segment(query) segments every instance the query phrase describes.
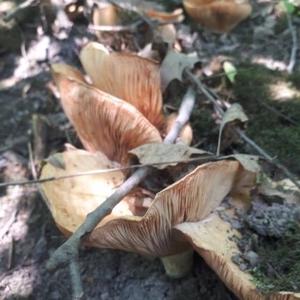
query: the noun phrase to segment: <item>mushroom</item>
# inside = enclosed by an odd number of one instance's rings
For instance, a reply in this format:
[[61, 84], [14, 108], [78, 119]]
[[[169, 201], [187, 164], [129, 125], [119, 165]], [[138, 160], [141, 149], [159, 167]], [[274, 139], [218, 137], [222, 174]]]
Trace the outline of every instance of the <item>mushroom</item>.
[[248, 0], [184, 0], [183, 3], [185, 9], [188, 14], [193, 19], [202, 26], [207, 28], [215, 32], [220, 33], [229, 32], [252, 13], [252, 8]]
[[[41, 188], [57, 225], [64, 234], [71, 234], [82, 224], [87, 214], [100, 205], [125, 179], [123, 172], [108, 170], [114, 167], [129, 165], [128, 151], [140, 145], [162, 141], [160, 133], [148, 120], [145, 115], [155, 123], [164, 117], [157, 107], [161, 107], [161, 97], [147, 76], [153, 77], [156, 87], [159, 91], [159, 75], [153, 73], [158, 72], [157, 65], [151, 61], [142, 59], [133, 55], [110, 54], [106, 52], [98, 54], [92, 49], [91, 54], [94, 59], [94, 68], [92, 68], [88, 45], [81, 56], [88, 73], [93, 81], [93, 85], [87, 83], [84, 76], [76, 69], [70, 66], [58, 64], [52, 66], [53, 75], [60, 92], [62, 106], [87, 151], [79, 150], [66, 151], [49, 159], [41, 170], [41, 179], [49, 177], [59, 177], [89, 170], [105, 170], [101, 174], [68, 178], [42, 183]], [[147, 210], [137, 212], [131, 205], [148, 201], [142, 194], [132, 193], [123, 199], [110, 215], [103, 219], [85, 240], [88, 245], [101, 248], [113, 248], [161, 257], [168, 274], [173, 277], [182, 277], [192, 265], [191, 247], [185, 240], [179, 237], [173, 229], [175, 225], [185, 222], [195, 222], [207, 217], [220, 203], [227, 194], [238, 185], [248, 172], [236, 161], [220, 161], [203, 165], [157, 194]], [[116, 92], [129, 97], [127, 102], [96, 87], [97, 81], [112, 93]], [[120, 72], [112, 58], [117, 59], [124, 68], [128, 64], [123, 64], [122, 59], [131, 63], [128, 71]], [[112, 69], [106, 68], [111, 73], [105, 73], [102, 68], [103, 64], [113, 65]], [[100, 77], [109, 76], [98, 81], [96, 74]], [[125, 92], [120, 89], [126, 82]], [[96, 49], [104, 50], [98, 44]], [[112, 82], [117, 77], [120, 81]], [[149, 108], [152, 114], [147, 111], [145, 107]], [[133, 100], [127, 95], [132, 95]], [[144, 112], [143, 115], [137, 108]]]
[[175, 226], [176, 230], [182, 233], [190, 242], [194, 248], [210, 267], [214, 270], [229, 289], [233, 291], [238, 298], [248, 300], [262, 300], [266, 299], [273, 300], [293, 300], [300, 299], [300, 293], [282, 292], [267, 295], [259, 292], [254, 283], [252, 275], [243, 271], [233, 262], [231, 258], [240, 252], [232, 237], [239, 234], [236, 230], [231, 229], [230, 224], [221, 219], [217, 214], [211, 214], [209, 217], [201, 221], [192, 223], [183, 223]]
[[134, 106], [155, 126], [161, 128], [163, 120], [162, 111], [162, 97], [160, 87], [160, 79], [159, 64], [155, 62], [138, 56], [133, 54], [125, 53], [109, 53], [107, 49], [101, 44], [94, 42], [89, 42], [82, 50], [80, 54], [80, 59], [84, 68], [90, 77], [95, 87], [103, 91], [126, 101]]
[[[194, 222], [206, 218], [221, 202], [236, 184], [238, 178], [244, 177], [245, 171], [237, 161], [221, 161], [206, 164], [198, 167], [186, 176], [157, 194], [144, 216], [138, 216], [132, 213], [128, 204], [128, 199], [123, 199], [114, 209], [111, 214], [102, 220], [86, 239], [87, 244], [94, 247], [118, 249], [148, 255], [161, 257], [167, 272], [171, 277], [182, 277], [191, 265], [191, 250], [189, 244], [183, 239], [179, 237], [173, 229], [176, 225], [186, 222]], [[100, 205], [124, 179], [124, 175], [119, 171], [114, 172], [107, 170], [107, 173], [61, 179], [56, 181], [42, 183], [42, 190], [48, 202], [51, 212], [56, 223], [63, 233], [71, 234], [81, 225], [87, 214]], [[103, 154], [91, 153], [81, 150], [73, 150], [59, 154], [64, 168], [48, 161], [42, 169], [41, 179], [51, 176], [63, 176], [87, 170], [104, 169], [110, 169], [112, 164]]]
[[85, 83], [80, 75], [79, 71], [69, 66], [55, 64], [52, 67], [52, 72], [61, 95], [61, 103], [66, 114], [73, 125], [82, 143], [87, 150], [92, 152], [101, 151], [110, 159], [125, 164], [128, 159], [128, 151], [138, 146], [146, 143], [161, 142], [160, 132], [132, 105]]

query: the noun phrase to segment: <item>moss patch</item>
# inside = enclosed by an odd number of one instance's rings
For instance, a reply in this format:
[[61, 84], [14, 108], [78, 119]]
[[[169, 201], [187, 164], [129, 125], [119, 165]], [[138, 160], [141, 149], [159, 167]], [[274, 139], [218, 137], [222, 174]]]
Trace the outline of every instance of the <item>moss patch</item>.
[[279, 239], [268, 239], [264, 238], [264, 240], [259, 247], [257, 252], [261, 260], [258, 266], [253, 270], [251, 272], [254, 277], [254, 281], [258, 289], [265, 293], [284, 291], [296, 292], [300, 292], [300, 229], [299, 224], [294, 223], [286, 235]]
[[[300, 164], [298, 163], [300, 155], [300, 74], [295, 74], [290, 77], [283, 73], [269, 70], [261, 66], [249, 64], [250, 65], [242, 65], [238, 67], [238, 74], [233, 88], [236, 101], [241, 103], [249, 118], [247, 133], [256, 143], [262, 147], [272, 156], [277, 156], [281, 162], [285, 164], [291, 171], [300, 174]], [[279, 95], [284, 94], [280, 84], [286, 85], [288, 91], [293, 88], [295, 94], [291, 93], [292, 97], [281, 100]], [[294, 122], [290, 122], [283, 117], [273, 112], [272, 108], [286, 117]], [[278, 89], [272, 92], [271, 86]]]

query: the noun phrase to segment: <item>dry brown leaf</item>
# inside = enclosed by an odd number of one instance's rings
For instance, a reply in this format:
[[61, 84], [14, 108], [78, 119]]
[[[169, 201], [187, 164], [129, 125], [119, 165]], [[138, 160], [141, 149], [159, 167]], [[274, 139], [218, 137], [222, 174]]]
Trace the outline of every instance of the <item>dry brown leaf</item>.
[[128, 151], [141, 145], [154, 142], [161, 142], [160, 134], [154, 126], [137, 110], [131, 105], [119, 99], [94, 88], [78, 80], [67, 77], [63, 74], [55, 72], [54, 76], [60, 92], [62, 106], [68, 118], [73, 125], [81, 141], [86, 149], [92, 152], [101, 151], [110, 159], [126, 164], [128, 157]]
[[103, 45], [95, 42], [91, 42], [82, 49], [80, 55], [80, 59], [87, 73], [91, 78], [94, 85], [101, 90], [128, 102], [134, 106], [154, 125], [159, 129], [162, 125], [163, 120], [162, 111], [162, 97], [160, 87], [160, 80], [159, 65], [153, 61], [143, 58], [133, 54], [123, 53], [109, 53]]
[[164, 59], [161, 65], [160, 71], [161, 75], [161, 82], [162, 90], [165, 90], [166, 88], [172, 80], [177, 79], [181, 81], [183, 76], [183, 71], [187, 68], [193, 68], [194, 64], [198, 62], [199, 60], [197, 56], [198, 55], [188, 55], [176, 52], [177, 51], [171, 50], [170, 50]]
[[[154, 143], [142, 145], [128, 152], [136, 156], [141, 164], [153, 164], [153, 168], [154, 167], [158, 169], [163, 169], [169, 166], [174, 166], [183, 161], [189, 159], [193, 155], [201, 156], [202, 155], [211, 155], [207, 152], [199, 149], [193, 148], [183, 144], [175, 144]], [[165, 162], [167, 164], [160, 164]], [[154, 165], [158, 163], [160, 165]]]
[[192, 18], [201, 25], [215, 32], [222, 33], [231, 31], [239, 23], [245, 19], [251, 14], [252, 8], [248, 0], [221, 0], [223, 1], [215, 0], [184, 0], [183, 4], [186, 11], [190, 16]]
[[231, 225], [221, 219], [216, 214], [212, 214], [207, 218], [199, 222], [193, 223], [183, 223], [176, 226], [175, 228], [184, 234], [194, 248], [206, 262], [216, 273], [228, 288], [233, 291], [238, 298], [248, 300], [293, 300], [300, 299], [300, 293], [278, 293], [270, 295], [263, 295], [259, 292], [257, 290], [253, 282], [253, 278], [249, 273], [241, 271], [238, 266], [232, 262], [231, 257], [239, 253], [239, 250], [235, 242], [230, 238], [234, 235], [239, 235], [236, 231], [231, 229]]
[[218, 141], [218, 145], [217, 154], [218, 156], [220, 154], [221, 142], [222, 135], [224, 128], [232, 123], [233, 126], [237, 121], [239, 125], [244, 125], [248, 120], [248, 118], [243, 110], [242, 106], [237, 103], [235, 103], [229, 107], [225, 113], [222, 119], [220, 126]]

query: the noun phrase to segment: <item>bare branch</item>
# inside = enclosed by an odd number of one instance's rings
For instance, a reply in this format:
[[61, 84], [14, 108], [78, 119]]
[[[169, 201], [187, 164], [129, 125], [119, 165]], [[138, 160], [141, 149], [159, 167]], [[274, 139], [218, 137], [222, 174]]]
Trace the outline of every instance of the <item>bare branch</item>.
[[295, 65], [296, 63], [296, 59], [298, 48], [298, 41], [296, 28], [294, 27], [291, 14], [287, 10], [287, 19], [288, 25], [292, 38], [292, 46], [289, 64], [287, 68], [288, 73], [292, 74]]

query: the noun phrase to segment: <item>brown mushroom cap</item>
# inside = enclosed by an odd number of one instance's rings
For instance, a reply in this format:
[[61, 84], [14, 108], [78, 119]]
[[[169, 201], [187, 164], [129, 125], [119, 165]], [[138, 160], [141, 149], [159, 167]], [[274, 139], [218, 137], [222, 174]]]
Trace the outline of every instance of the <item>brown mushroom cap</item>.
[[175, 225], [185, 222], [191, 222], [205, 218], [218, 206], [223, 199], [230, 191], [234, 185], [236, 176], [242, 175], [242, 169], [237, 161], [222, 161], [215, 163], [210, 163], [200, 166], [180, 180], [157, 194], [149, 209], [143, 217], [127, 217], [115, 219], [102, 226], [97, 227], [88, 238], [88, 242], [95, 247], [106, 248], [113, 248], [136, 252], [148, 255], [161, 256], [165, 256], [175, 254], [181, 252], [186, 247], [186, 243], [181, 240], [176, 238], [176, 235], [172, 229]]
[[184, 0], [183, 4], [186, 11], [190, 16], [192, 18], [201, 25], [215, 32], [223, 33], [224, 32], [228, 32], [233, 29], [236, 25], [248, 17], [252, 13], [252, 8], [248, 0]]
[[232, 230], [230, 224], [224, 221], [216, 214], [213, 214], [200, 222], [192, 223], [183, 223], [176, 226], [176, 229], [182, 233], [188, 239], [195, 249], [206, 262], [218, 275], [227, 287], [234, 292], [238, 298], [248, 300], [262, 300], [266, 299], [273, 300], [293, 300], [300, 299], [300, 293], [296, 293], [282, 292], [269, 295], [262, 295], [256, 288], [252, 277], [249, 273], [241, 271], [237, 265], [233, 263], [231, 257], [239, 253], [239, 249], [231, 237], [239, 234], [234, 230]]
[[[45, 195], [49, 208], [54, 219], [58, 226], [66, 232], [74, 232], [85, 219], [88, 213], [92, 211], [102, 202], [113, 193], [118, 186], [123, 183], [125, 176], [121, 171], [110, 172], [63, 179], [55, 181], [46, 182], [41, 185], [44, 197]], [[90, 153], [83, 150], [73, 150], [53, 155], [44, 166], [41, 173], [41, 178], [66, 176], [72, 174], [76, 174], [80, 172], [109, 169], [117, 167], [101, 152], [94, 153]], [[125, 200], [124, 199], [114, 209], [109, 219], [116, 215], [117, 216], [131, 213]], [[51, 161], [59, 161], [63, 167], [60, 167]]]
[[[243, 176], [243, 169], [237, 161], [219, 161], [221, 162], [210, 163], [200, 166], [183, 178], [157, 194], [144, 217], [135, 216], [130, 212], [126, 201], [122, 200], [119, 205], [114, 209], [113, 213], [102, 220], [87, 238], [87, 244], [101, 248], [111, 248], [125, 250], [153, 256], [165, 256], [180, 253], [188, 246], [185, 240], [176, 238], [176, 233], [172, 230], [175, 225], [185, 222], [195, 222], [207, 217], [220, 203], [231, 190], [235, 183], [237, 177]], [[63, 231], [73, 232], [83, 221], [85, 216], [103, 202], [122, 180], [122, 174], [117, 172], [71, 178], [43, 183], [42, 187], [44, 194], [48, 200], [51, 211], [56, 222]], [[62, 153], [65, 169], [47, 163], [42, 170], [41, 178], [52, 176], [59, 176], [80, 171], [110, 167], [109, 160], [99, 160], [96, 154], [90, 154], [86, 152], [71, 151]]]
[[162, 97], [160, 87], [160, 77], [159, 64], [152, 61], [133, 54], [117, 53], [109, 53], [103, 45], [95, 42], [89, 42], [82, 50], [80, 54], [80, 59], [83, 66], [95, 86], [101, 90], [128, 102], [134, 106], [154, 125], [158, 128], [161, 127], [163, 118], [162, 113]]
[[74, 76], [73, 68], [62, 68], [60, 64], [58, 69], [57, 65], [53, 65], [52, 70], [61, 95], [61, 102], [66, 115], [73, 125], [82, 143], [87, 150], [93, 152], [100, 151], [104, 153], [110, 160], [114, 160], [122, 163], [126, 163], [128, 159], [128, 151], [141, 145], [146, 143], [161, 142], [161, 138], [159, 133], [155, 127], [133, 106], [119, 99], [88, 85], [82, 81], [78, 80], [76, 71]]

